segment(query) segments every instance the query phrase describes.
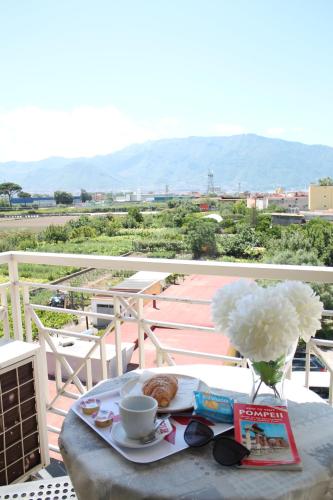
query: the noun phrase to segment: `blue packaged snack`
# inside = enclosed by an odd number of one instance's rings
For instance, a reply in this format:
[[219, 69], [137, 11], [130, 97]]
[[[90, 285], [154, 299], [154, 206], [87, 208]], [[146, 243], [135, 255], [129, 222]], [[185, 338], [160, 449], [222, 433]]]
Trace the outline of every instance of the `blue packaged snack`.
[[194, 391], [195, 399], [195, 414], [205, 417], [217, 422], [229, 423], [233, 423], [233, 408], [234, 400], [230, 398], [216, 394], [207, 392]]

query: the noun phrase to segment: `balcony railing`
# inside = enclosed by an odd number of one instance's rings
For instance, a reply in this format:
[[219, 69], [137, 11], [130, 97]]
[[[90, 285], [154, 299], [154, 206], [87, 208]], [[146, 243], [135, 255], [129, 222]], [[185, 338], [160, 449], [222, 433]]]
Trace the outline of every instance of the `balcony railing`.
[[[196, 299], [189, 297], [123, 292], [112, 290], [26, 281], [20, 279], [19, 264], [40, 264], [112, 270], [168, 272], [189, 275], [209, 275], [271, 280], [298, 280], [306, 282], [333, 283], [333, 268], [325, 267], [276, 265], [260, 264], [240, 264], [203, 261], [189, 261], [127, 257], [114, 257], [28, 252], [8, 252], [0, 254], [0, 264], [8, 266], [9, 281], [0, 285], [0, 319], [3, 323], [4, 337], [33, 342], [33, 323], [38, 329], [38, 341], [44, 354], [43, 380], [47, 380], [48, 369], [46, 363], [46, 353], [47, 349], [53, 353], [55, 360], [55, 395], [51, 398], [45, 383], [45, 392], [48, 412], [65, 417], [66, 411], [56, 405], [59, 398], [64, 396], [75, 400], [93, 385], [92, 364], [92, 357], [97, 351], [101, 366], [101, 379], [108, 378], [106, 347], [107, 336], [111, 334], [114, 341], [116, 357], [116, 371], [119, 376], [124, 371], [122, 352], [122, 325], [126, 323], [136, 324], [140, 368], [145, 368], [145, 338], [148, 337], [156, 351], [156, 366], [176, 364], [171, 355], [178, 354], [199, 358], [208, 358], [218, 363], [231, 363], [237, 366], [246, 366], [246, 360], [237, 356], [229, 356], [219, 353], [198, 352], [191, 349], [183, 349], [163, 344], [154, 331], [154, 327], [161, 327], [210, 333], [214, 331], [212, 327], [181, 322], [163, 321], [147, 317], [145, 304], [147, 300], [168, 301], [189, 304], [209, 306], [210, 300]], [[31, 303], [32, 292], [37, 289], [56, 291], [60, 289], [66, 291], [93, 295], [100, 294], [113, 298], [114, 314], [105, 314], [82, 309], [63, 309], [43, 304]], [[40, 311], [47, 311], [84, 317], [107, 319], [111, 324], [101, 335], [45, 326], [40, 316]], [[74, 369], [64, 354], [60, 353], [54, 338], [58, 334], [85, 342], [88, 345], [83, 358]], [[310, 354], [318, 355], [316, 340], [308, 346], [306, 367], [307, 373], [305, 384], [309, 385]], [[330, 374], [330, 404], [333, 400], [333, 370], [329, 366]], [[60, 429], [49, 424], [48, 431], [58, 433]], [[80, 371], [85, 369], [85, 383], [80, 378]], [[54, 451], [58, 451], [57, 446], [49, 446]], [[325, 315], [332, 315], [333, 311], [326, 311]], [[70, 390], [73, 385], [77, 392]]]

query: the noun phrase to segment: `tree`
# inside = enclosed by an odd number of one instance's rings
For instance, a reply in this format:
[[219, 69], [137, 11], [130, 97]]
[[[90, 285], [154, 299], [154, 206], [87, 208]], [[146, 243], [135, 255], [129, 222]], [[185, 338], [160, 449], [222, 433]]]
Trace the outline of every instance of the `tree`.
[[87, 201], [91, 201], [92, 199], [92, 195], [85, 190], [86, 189], [81, 189], [81, 193], [80, 195], [82, 203], [85, 203]]
[[57, 191], [54, 193], [54, 197], [57, 205], [58, 204], [71, 205], [73, 202], [73, 195], [70, 193], [62, 191]]
[[23, 191], [21, 191], [18, 193], [18, 197], [26, 199], [30, 199], [32, 197], [31, 194]]
[[188, 242], [193, 254], [194, 259], [197, 259], [204, 255], [208, 255], [211, 256], [216, 255], [217, 250], [216, 237], [216, 232], [215, 225], [210, 223], [207, 221], [198, 222], [196, 226], [192, 226], [192, 228], [188, 233]]
[[22, 187], [19, 185], [15, 183], [10, 182], [6, 182], [1, 184], [0, 185], [0, 195], [7, 195], [10, 206], [12, 206], [12, 196], [16, 193], [22, 191]]
[[324, 177], [326, 178], [320, 178], [318, 182], [320, 186], [333, 186], [333, 178], [329, 177]]
[[128, 210], [128, 217], [133, 219], [139, 224], [143, 222], [143, 217], [140, 211], [137, 207], [130, 207]]

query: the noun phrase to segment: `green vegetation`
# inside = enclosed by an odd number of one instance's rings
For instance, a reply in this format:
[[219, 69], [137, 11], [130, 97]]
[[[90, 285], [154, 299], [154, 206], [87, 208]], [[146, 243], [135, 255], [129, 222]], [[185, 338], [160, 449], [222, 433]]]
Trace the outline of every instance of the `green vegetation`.
[[12, 201], [11, 200], [13, 195], [17, 193], [22, 191], [22, 187], [19, 185], [15, 183], [11, 182], [0, 183], [0, 195], [5, 195], [8, 197], [8, 201], [10, 206], [12, 205]]
[[326, 178], [320, 178], [318, 182], [320, 186], [333, 186], [333, 178], [329, 177], [324, 177]]
[[55, 200], [57, 205], [59, 204], [68, 205], [72, 205], [73, 201], [73, 195], [70, 193], [62, 191], [56, 191], [54, 194], [54, 198]]
[[[127, 206], [128, 212], [124, 217], [111, 214], [93, 216], [83, 215], [61, 226], [52, 225], [37, 233], [25, 230], [2, 233], [0, 241], [0, 251], [16, 250], [105, 255], [115, 256], [133, 252], [140, 255], [163, 258], [177, 258], [214, 259], [231, 262], [264, 262], [278, 264], [303, 265], [320, 265], [333, 266], [333, 223], [315, 218], [305, 225], [272, 226], [270, 211], [259, 212], [254, 209], [247, 209], [244, 201], [223, 203], [216, 200], [209, 200], [209, 206], [215, 205], [216, 213], [220, 213], [223, 219], [221, 223], [205, 217], [206, 213], [201, 213], [196, 203], [173, 200], [156, 214], [141, 214], [141, 205]], [[55, 266], [46, 266], [25, 264], [20, 266], [20, 275], [22, 279], [44, 282], [52, 281], [78, 269]], [[326, 308], [333, 309], [333, 285], [322, 285], [314, 284], [313, 288], [320, 294]], [[332, 321], [327, 320], [324, 324], [321, 335], [332, 338]], [[4, 265], [0, 270], [0, 282], [8, 279]], [[44, 293], [44, 302], [48, 300], [48, 295]], [[110, 276], [116, 283], [117, 277]]]

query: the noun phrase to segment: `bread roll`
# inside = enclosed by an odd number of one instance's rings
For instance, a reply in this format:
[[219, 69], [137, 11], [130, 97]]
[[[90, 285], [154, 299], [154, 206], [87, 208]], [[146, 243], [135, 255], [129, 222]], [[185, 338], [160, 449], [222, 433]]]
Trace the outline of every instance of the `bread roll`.
[[143, 388], [143, 394], [150, 396], [157, 400], [159, 407], [167, 407], [175, 396], [177, 392], [178, 388], [178, 382], [176, 377], [172, 375], [165, 374], [163, 375], [158, 375], [154, 376], [144, 383]]

